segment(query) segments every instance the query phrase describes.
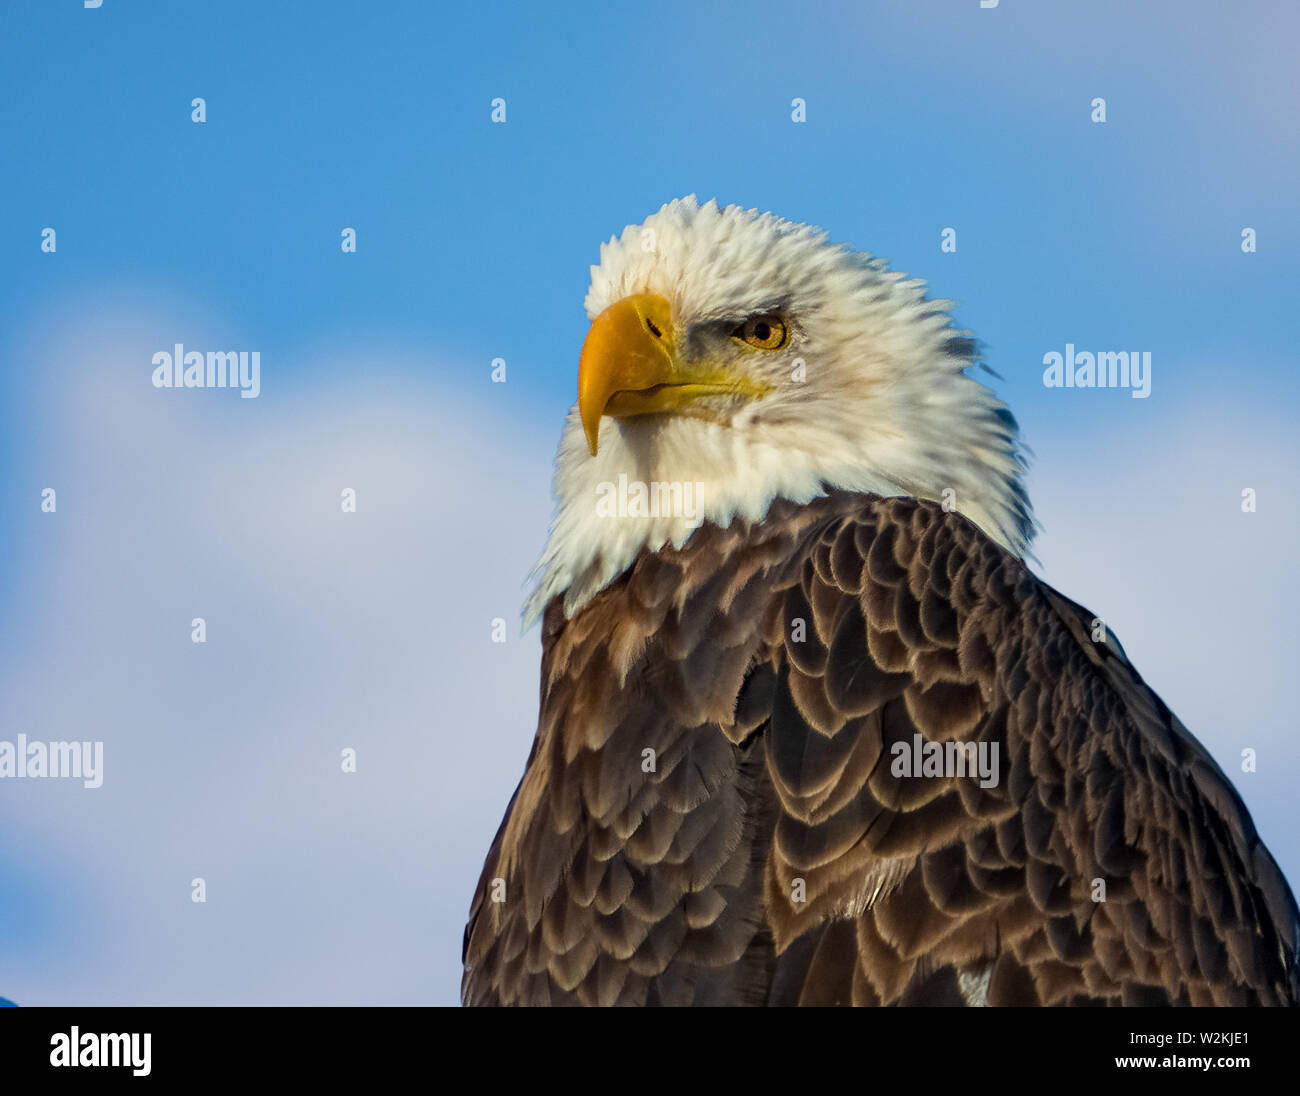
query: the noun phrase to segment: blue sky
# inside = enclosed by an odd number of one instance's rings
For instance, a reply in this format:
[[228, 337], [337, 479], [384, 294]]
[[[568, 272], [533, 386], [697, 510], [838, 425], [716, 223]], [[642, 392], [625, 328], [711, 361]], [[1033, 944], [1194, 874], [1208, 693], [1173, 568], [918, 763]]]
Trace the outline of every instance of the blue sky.
[[[0, 993], [20, 1001], [453, 1002], [461, 924], [479, 862], [526, 755], [535, 720], [536, 638], [514, 631], [524, 576], [543, 542], [551, 454], [574, 389], [588, 271], [601, 241], [685, 192], [807, 220], [929, 282], [978, 336], [1037, 458], [1028, 485], [1045, 528], [1038, 552], [1047, 580], [1110, 619], [1142, 672], [1233, 775], [1287, 875], [1300, 878], [1291, 789], [1299, 756], [1285, 690], [1297, 656], [1294, 490], [1300, 398], [1294, 335], [1300, 168], [1293, 52], [1300, 14], [1289, 4], [1059, 3], [711, 4], [524, 6], [104, 2], [10, 5], [0, 17], [0, 134], [6, 158], [0, 177], [0, 461], [11, 496], [0, 544], [0, 735], [101, 738], [117, 774], [98, 792], [0, 787]], [[262, 396], [153, 390], [150, 355], [177, 342], [261, 351]], [[1152, 351], [1152, 396], [1043, 388], [1042, 355], [1065, 347]], [[343, 788], [329, 761], [341, 742], [362, 742], [356, 785]], [[340, 482], [358, 485], [360, 529], [336, 523]], [[187, 891], [191, 875], [208, 876], [214, 894], [197, 922]], [[207, 615], [214, 636], [196, 663], [189, 616]], [[491, 616], [513, 621], [506, 651], [484, 643]], [[1261, 748], [1260, 772], [1236, 776], [1241, 746]], [[40, 489], [59, 488], [58, 518], [38, 511]], [[1259, 513], [1239, 512], [1245, 486], [1259, 490]], [[495, 357], [508, 361], [508, 384], [487, 382]], [[957, 228], [958, 252], [940, 253], [940, 230]], [[1093, 97], [1107, 98], [1107, 124], [1089, 121]], [[342, 228], [358, 230], [357, 253], [340, 252]], [[807, 123], [790, 122], [792, 98], [807, 100]], [[1258, 231], [1258, 253], [1240, 251], [1245, 226]], [[495, 97], [507, 100], [506, 125], [489, 121]], [[58, 252], [41, 253], [43, 228], [56, 228]], [[207, 122], [190, 122], [193, 97], [206, 99]]]

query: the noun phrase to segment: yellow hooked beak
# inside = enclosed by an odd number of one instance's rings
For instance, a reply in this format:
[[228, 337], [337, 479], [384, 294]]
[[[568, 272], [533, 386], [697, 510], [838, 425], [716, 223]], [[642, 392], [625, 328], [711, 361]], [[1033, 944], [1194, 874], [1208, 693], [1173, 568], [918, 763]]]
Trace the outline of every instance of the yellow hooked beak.
[[670, 303], [657, 294], [634, 294], [608, 307], [592, 323], [581, 352], [578, 382], [578, 409], [591, 454], [597, 455], [600, 420], [605, 416], [624, 417], [685, 410], [703, 396], [731, 393], [747, 393], [753, 387], [709, 366], [684, 368], [678, 358]]

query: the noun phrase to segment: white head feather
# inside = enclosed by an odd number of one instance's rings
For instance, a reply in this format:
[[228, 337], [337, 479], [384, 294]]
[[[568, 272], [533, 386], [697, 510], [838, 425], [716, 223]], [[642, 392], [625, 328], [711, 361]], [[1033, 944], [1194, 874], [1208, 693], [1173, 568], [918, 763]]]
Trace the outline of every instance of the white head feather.
[[[631, 294], [656, 293], [670, 301], [679, 347], [689, 347], [693, 332], [776, 310], [790, 321], [791, 339], [779, 352], [751, 354], [744, 361], [772, 391], [760, 399], [741, 401], [718, 421], [671, 414], [601, 420], [597, 456], [590, 455], [576, 403], [569, 414], [557, 456], [554, 486], [557, 506], [546, 547], [533, 573], [538, 582], [525, 607], [526, 627], [560, 593], [569, 616], [627, 568], [642, 550], [683, 545], [702, 520], [726, 527], [736, 517], [759, 522], [777, 497], [803, 503], [834, 489], [945, 500], [1017, 556], [1024, 553], [1036, 526], [1020, 479], [1024, 468], [1014, 418], [988, 388], [966, 374], [980, 360], [973, 338], [952, 326], [948, 301], [926, 299], [922, 282], [888, 270], [886, 262], [829, 242], [824, 231], [773, 216], [688, 196], [668, 205], [602, 246], [585, 304], [590, 319]], [[645, 484], [704, 484], [698, 513], [608, 517], [597, 508], [603, 484], [617, 484], [621, 475]]]

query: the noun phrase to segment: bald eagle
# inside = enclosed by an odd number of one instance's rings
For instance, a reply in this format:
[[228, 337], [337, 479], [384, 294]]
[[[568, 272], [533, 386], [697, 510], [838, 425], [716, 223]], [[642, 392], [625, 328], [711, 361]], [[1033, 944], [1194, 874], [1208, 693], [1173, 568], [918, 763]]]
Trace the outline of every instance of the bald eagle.
[[524, 616], [542, 619], [541, 716], [526, 769], [487, 857], [464, 937], [462, 999], [469, 1005], [1291, 1004], [1300, 1000], [1296, 901], [1225, 774], [1138, 675], [1106, 626], [1033, 575], [1022, 561], [1034, 530], [1015, 418], [971, 372], [979, 349], [923, 287], [809, 226], [688, 196], [603, 245], [585, 303], [591, 323], [555, 471], [556, 513]]

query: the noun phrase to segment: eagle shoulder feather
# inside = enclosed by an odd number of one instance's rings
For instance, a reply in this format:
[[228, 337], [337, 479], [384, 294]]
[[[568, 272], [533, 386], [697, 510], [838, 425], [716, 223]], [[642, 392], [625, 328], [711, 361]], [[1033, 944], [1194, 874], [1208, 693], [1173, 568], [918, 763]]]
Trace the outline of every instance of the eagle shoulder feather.
[[[1136, 674], [1112, 636], [1094, 641], [1092, 615], [1052, 590], [966, 519], [929, 502], [835, 491], [804, 506], [777, 500], [763, 521], [702, 526], [681, 548], [646, 552], [570, 620], [556, 597], [545, 612], [539, 729], [526, 770], [487, 858], [465, 934], [463, 998], [467, 1004], [1297, 1004], [1300, 916], [1286, 883], [1224, 773]], [[996, 776], [900, 774], [893, 759], [928, 743], [997, 757]]]

